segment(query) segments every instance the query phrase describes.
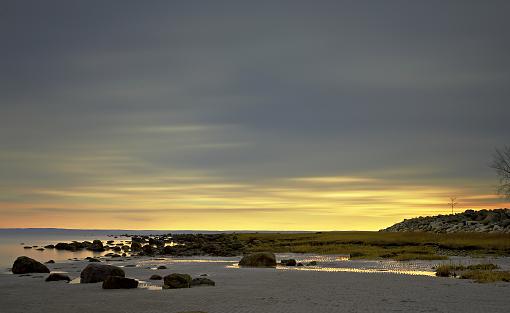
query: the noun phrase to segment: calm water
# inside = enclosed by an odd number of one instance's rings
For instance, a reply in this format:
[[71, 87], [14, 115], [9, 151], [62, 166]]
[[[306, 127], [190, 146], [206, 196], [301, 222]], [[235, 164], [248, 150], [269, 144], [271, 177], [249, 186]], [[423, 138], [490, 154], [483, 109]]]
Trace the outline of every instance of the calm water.
[[[170, 231], [138, 231], [116, 230], [74, 230], [52, 229], [0, 229], [0, 267], [10, 267], [18, 256], [24, 255], [35, 259], [41, 262], [45, 262], [51, 259], [58, 261], [63, 261], [74, 258], [82, 259], [88, 256], [99, 256], [113, 251], [99, 252], [95, 252], [84, 250], [74, 252], [62, 250], [50, 249], [46, 249], [43, 251], [36, 251], [37, 248], [50, 244], [55, 244], [60, 242], [83, 241], [91, 241], [95, 239], [102, 240], [104, 244], [106, 240], [115, 240], [116, 242], [131, 239], [128, 237], [122, 237], [121, 234], [166, 234]], [[24, 249], [24, 246], [39, 246], [36, 248], [28, 249]], [[113, 236], [119, 236], [115, 239]]]

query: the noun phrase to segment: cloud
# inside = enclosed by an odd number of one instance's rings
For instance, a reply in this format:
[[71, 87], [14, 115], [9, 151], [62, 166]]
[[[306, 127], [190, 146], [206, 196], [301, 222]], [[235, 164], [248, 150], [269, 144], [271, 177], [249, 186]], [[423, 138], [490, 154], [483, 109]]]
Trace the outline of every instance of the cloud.
[[[453, 1], [418, 3], [403, 1], [378, 2], [298, 1], [243, 3], [224, 1], [197, 4], [156, 1], [150, 4], [132, 3], [108, 3], [89, 1], [85, 4], [69, 4], [66, 0], [50, 6], [36, 2], [7, 2], [0, 25], [5, 48], [0, 51], [0, 209], [6, 216], [15, 215], [15, 208], [46, 205], [67, 209], [103, 208], [157, 210], [163, 208], [209, 210], [230, 216], [210, 223], [258, 223], [265, 226], [270, 215], [274, 226], [289, 227], [288, 216], [278, 213], [277, 208], [306, 208], [293, 227], [347, 227], [363, 225], [340, 220], [344, 216], [401, 216], [437, 212], [445, 195], [452, 192], [468, 200], [465, 205], [478, 208], [505, 205], [491, 196], [496, 179], [487, 166], [494, 147], [506, 144], [509, 137], [510, 61], [508, 2], [460, 3]], [[274, 209], [278, 218], [266, 211], [233, 220], [230, 208]], [[171, 222], [160, 217], [146, 223]], [[329, 214], [330, 222], [314, 215]], [[187, 221], [207, 228], [200, 220]]]

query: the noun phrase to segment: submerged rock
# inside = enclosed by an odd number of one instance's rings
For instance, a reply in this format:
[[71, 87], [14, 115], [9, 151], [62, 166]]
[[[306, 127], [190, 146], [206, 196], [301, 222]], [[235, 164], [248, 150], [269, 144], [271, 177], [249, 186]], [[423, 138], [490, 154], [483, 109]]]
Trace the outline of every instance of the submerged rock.
[[171, 274], [164, 277], [164, 284], [163, 289], [167, 289], [190, 288], [191, 280], [192, 280], [190, 275], [186, 274], [174, 273]]
[[94, 263], [86, 266], [82, 271], [80, 275], [80, 283], [94, 283], [103, 281], [109, 276], [117, 276], [126, 277], [124, 272], [121, 268], [114, 266], [110, 265], [98, 264]]
[[52, 273], [44, 280], [47, 281], [65, 281], [69, 282], [71, 280], [70, 277], [64, 274], [58, 273]]
[[54, 260], [50, 260], [44, 263], [48, 264], [53, 264], [56, 262]]
[[106, 250], [105, 249], [102, 242], [99, 240], [94, 240], [91, 245], [90, 244], [87, 248], [87, 250], [98, 252], [102, 252]]
[[163, 265], [161, 265], [157, 267], [158, 270], [167, 269], [167, 267]]
[[45, 265], [35, 260], [25, 256], [19, 256], [15, 261], [12, 267], [12, 271], [14, 274], [37, 273], [49, 273], [50, 271]]
[[109, 276], [103, 281], [102, 288], [105, 289], [128, 289], [137, 288], [138, 286], [138, 281], [134, 279], [128, 278], [126, 278], [122, 276]]
[[276, 267], [276, 259], [274, 254], [269, 252], [256, 252], [258, 253], [253, 253], [245, 256], [240, 260], [239, 265], [239, 266], [250, 267]]

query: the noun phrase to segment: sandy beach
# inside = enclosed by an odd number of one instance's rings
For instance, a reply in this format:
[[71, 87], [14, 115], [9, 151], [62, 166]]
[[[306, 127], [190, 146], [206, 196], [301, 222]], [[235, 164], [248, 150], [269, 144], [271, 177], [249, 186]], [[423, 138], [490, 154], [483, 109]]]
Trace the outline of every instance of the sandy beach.
[[[472, 281], [419, 275], [367, 272], [334, 272], [291, 269], [235, 268], [236, 258], [159, 259], [143, 257], [107, 262], [124, 268], [127, 277], [140, 279], [140, 288], [128, 290], [102, 290], [101, 283], [85, 284], [60, 282], [44, 282], [47, 274], [15, 275], [4, 270], [0, 277], [0, 307], [2, 313], [59, 312], [145, 312], [149, 313], [199, 311], [214, 313], [237, 312], [452, 312], [508, 312], [510, 283], [479, 284]], [[187, 289], [161, 290], [162, 281], [148, 281], [152, 274], [166, 275], [172, 273], [189, 273], [193, 278], [205, 274], [217, 284], [213, 287], [198, 287]], [[73, 279], [78, 278], [81, 270], [90, 263], [83, 261], [48, 264], [51, 272], [65, 272]], [[165, 265], [168, 269], [156, 270], [158, 265]]]

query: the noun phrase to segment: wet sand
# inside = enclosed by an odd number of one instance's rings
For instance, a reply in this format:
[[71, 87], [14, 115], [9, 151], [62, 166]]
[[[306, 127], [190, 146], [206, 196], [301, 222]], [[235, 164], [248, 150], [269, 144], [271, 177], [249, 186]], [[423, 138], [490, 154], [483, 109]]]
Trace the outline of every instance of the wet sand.
[[[167, 313], [189, 311], [202, 311], [212, 313], [241, 312], [433, 312], [507, 312], [510, 305], [510, 283], [480, 284], [467, 280], [371, 272], [327, 272], [323, 271], [237, 268], [231, 266], [236, 258], [217, 258], [169, 261], [146, 258], [134, 258], [130, 260], [109, 262], [114, 265], [136, 265], [136, 267], [124, 267], [126, 276], [149, 282], [151, 287], [126, 290], [103, 290], [100, 284], [77, 284], [61, 282], [44, 282], [45, 274], [34, 274], [27, 276], [9, 274], [4, 271], [0, 276], [0, 308], [2, 313], [23, 313], [36, 312], [61, 313], [78, 312]], [[158, 290], [163, 281], [148, 281], [152, 274], [166, 275], [173, 272], [188, 273], [194, 277], [206, 274], [217, 283], [215, 287], [199, 287], [187, 289]], [[77, 261], [63, 263], [49, 264], [50, 270], [65, 272], [72, 278], [77, 278], [88, 262]], [[155, 266], [165, 264], [169, 269], [155, 270]]]

